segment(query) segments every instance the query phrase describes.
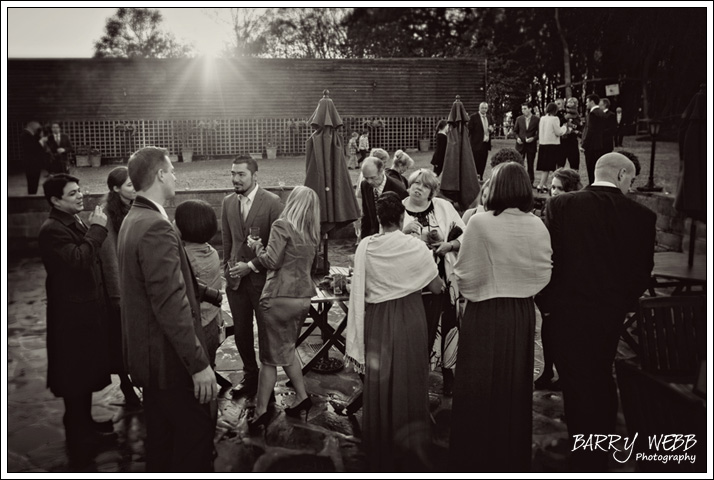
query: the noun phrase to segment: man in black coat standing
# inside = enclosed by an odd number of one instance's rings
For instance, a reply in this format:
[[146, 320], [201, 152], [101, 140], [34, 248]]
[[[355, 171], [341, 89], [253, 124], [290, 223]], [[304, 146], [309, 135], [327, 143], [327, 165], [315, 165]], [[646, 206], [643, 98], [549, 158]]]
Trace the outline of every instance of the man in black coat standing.
[[362, 200], [361, 239], [379, 232], [379, 223], [376, 212], [376, 199], [385, 192], [390, 191], [395, 192], [403, 200], [408, 194], [402, 183], [386, 175], [384, 171], [384, 163], [378, 157], [367, 157], [362, 164], [362, 172], [364, 179], [360, 186]]
[[594, 183], [594, 177], [595, 165], [598, 160], [605, 152], [603, 135], [606, 128], [606, 120], [602, 111], [599, 107], [600, 99], [598, 95], [592, 94], [586, 97], [586, 124], [583, 132], [582, 141], [582, 149], [584, 150], [589, 184]]
[[603, 132], [603, 154], [611, 152], [614, 150], [614, 146], [616, 133], [618, 127], [616, 114], [609, 109], [610, 105], [610, 101], [606, 98], [602, 98], [599, 103], [599, 106], [602, 111], [605, 118], [605, 128]]
[[470, 117], [468, 124], [471, 145], [475, 164], [479, 180], [482, 180], [491, 146], [491, 135], [494, 130], [492, 117], [488, 113], [488, 104], [482, 101], [479, 106], [479, 113]]
[[565, 413], [571, 444], [571, 470], [581, 472], [605, 472], [610, 452], [593, 449], [572, 449], [575, 435], [607, 435], [615, 433], [618, 399], [612, 368], [621, 331], [627, 313], [635, 311], [639, 298], [649, 285], [654, 256], [656, 213], [626, 196], [636, 174], [636, 167], [626, 156], [610, 152], [599, 159], [595, 168], [595, 182], [583, 190], [552, 197], [547, 207], [546, 220], [550, 233], [553, 251], [553, 270], [550, 284], [542, 291], [540, 304], [542, 311], [549, 312], [554, 338], [554, 360], [559, 373], [563, 390]]
[[22, 132], [20, 138], [20, 148], [22, 160], [26, 175], [29, 195], [33, 195], [37, 193], [41, 172], [48, 162], [49, 158], [48, 154], [40, 143], [40, 139], [38, 133], [41, 129], [41, 125], [36, 121], [30, 121]]
[[40, 253], [46, 270], [47, 316], [48, 386], [54, 395], [63, 398], [65, 406], [64, 422], [68, 451], [71, 460], [81, 462], [88, 460], [103, 441], [115, 439], [112, 422], [96, 423], [91, 416], [92, 392], [101, 390], [110, 383], [106, 313], [107, 300], [104, 287], [104, 277], [99, 257], [101, 246], [107, 235], [106, 223], [107, 218], [99, 205], [89, 217], [89, 227], [77, 215], [83, 210], [83, 197], [76, 177], [64, 174], [50, 176], [43, 184], [45, 196], [52, 207], [49, 217], [43, 224], [39, 233]]

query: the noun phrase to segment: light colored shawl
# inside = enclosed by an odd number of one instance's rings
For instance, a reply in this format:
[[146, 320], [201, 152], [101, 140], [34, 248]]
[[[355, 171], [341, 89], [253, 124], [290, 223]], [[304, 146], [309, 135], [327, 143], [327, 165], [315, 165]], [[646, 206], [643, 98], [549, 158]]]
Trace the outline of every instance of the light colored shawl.
[[346, 334], [346, 351], [345, 360], [347, 364], [352, 363], [356, 371], [364, 373], [365, 358], [364, 329], [365, 303], [375, 304], [404, 297], [427, 286], [437, 276], [438, 271], [431, 252], [421, 240], [396, 230], [385, 234], [377, 234], [367, 237], [360, 242], [355, 255], [353, 276], [351, 286]]

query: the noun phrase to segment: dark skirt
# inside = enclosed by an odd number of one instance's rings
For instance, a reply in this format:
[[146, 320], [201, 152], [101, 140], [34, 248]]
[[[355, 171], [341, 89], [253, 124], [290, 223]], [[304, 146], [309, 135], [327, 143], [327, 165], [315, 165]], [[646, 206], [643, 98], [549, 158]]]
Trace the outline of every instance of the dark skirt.
[[558, 167], [563, 165], [563, 153], [561, 145], [550, 145], [540, 145], [538, 153], [537, 170], [549, 172], [556, 170]]
[[428, 374], [427, 325], [420, 290], [405, 297], [376, 304], [367, 304], [365, 314], [365, 353], [366, 367], [364, 384], [363, 433], [362, 438], [370, 470], [383, 472], [406, 471], [423, 471], [427, 468], [431, 438], [431, 429], [428, 406]]
[[286, 366], [292, 364], [295, 357], [295, 348], [300, 329], [308, 313], [311, 302], [310, 298], [274, 297], [270, 298], [261, 298], [260, 303], [260, 308], [262, 312], [262, 319], [257, 315], [257, 321], [259, 340], [259, 358], [261, 363], [273, 366]]
[[461, 472], [526, 472], [530, 470], [532, 433], [532, 406], [535, 318], [533, 298], [496, 298], [480, 302], [468, 302], [460, 329], [457, 367], [455, 376], [450, 447], [454, 467]]

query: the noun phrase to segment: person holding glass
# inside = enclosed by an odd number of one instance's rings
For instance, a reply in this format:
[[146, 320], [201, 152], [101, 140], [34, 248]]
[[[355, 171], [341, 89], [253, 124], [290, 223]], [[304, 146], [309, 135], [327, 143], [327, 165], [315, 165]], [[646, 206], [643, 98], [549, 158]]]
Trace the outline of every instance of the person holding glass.
[[285, 409], [286, 415], [296, 417], [304, 413], [306, 418], [313, 404], [305, 389], [301, 363], [295, 348], [301, 327], [309, 311], [311, 299], [316, 293], [311, 277], [311, 269], [320, 241], [320, 212], [318, 195], [308, 187], [297, 185], [289, 195], [284, 209], [277, 220], [273, 223], [267, 247], [263, 247], [257, 232], [248, 237], [247, 243], [257, 256], [253, 261], [268, 271], [260, 299], [260, 309], [262, 314], [258, 316], [259, 358], [262, 365], [259, 372], [255, 414], [247, 423], [251, 432], [261, 425], [267, 428], [271, 418], [267, 408], [277, 379], [277, 367], [281, 366], [292, 383], [296, 393], [295, 404]]
[[[405, 216], [401, 228], [404, 233], [413, 235], [425, 242], [434, 253], [433, 260], [436, 262], [441, 279], [447, 282], [453, 271], [453, 265], [460, 247], [460, 237], [466, 226], [450, 201], [434, 196], [438, 193], [439, 182], [434, 172], [423, 168], [409, 175], [409, 196], [402, 201], [405, 208]], [[441, 342], [431, 356], [435, 367], [441, 358], [443, 381], [443, 393], [447, 396], [451, 396], [453, 383], [453, 374], [450, 368], [445, 368], [445, 357], [447, 332], [456, 327], [456, 320], [451, 307], [452, 300], [447, 293], [423, 296], [427, 319], [428, 333], [428, 348], [430, 352], [435, 341], [439, 323], [441, 318]]]

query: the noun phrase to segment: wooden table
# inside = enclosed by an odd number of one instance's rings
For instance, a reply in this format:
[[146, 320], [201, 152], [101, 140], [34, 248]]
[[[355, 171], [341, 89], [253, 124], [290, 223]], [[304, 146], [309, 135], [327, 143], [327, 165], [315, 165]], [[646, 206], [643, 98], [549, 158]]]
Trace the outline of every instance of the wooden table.
[[[336, 295], [329, 289], [322, 289], [319, 284], [323, 277], [317, 275], [313, 280], [317, 293], [313, 298], [308, 316], [312, 321], [308, 321], [303, 325], [304, 329], [297, 340], [297, 346], [303, 343], [312, 333], [316, 327], [320, 329], [323, 339], [323, 345], [317, 352], [303, 367], [302, 371], [303, 375], [313, 369], [318, 361], [327, 355], [331, 347], [335, 346], [341, 353], [345, 353], [345, 340], [343, 333], [347, 324], [349, 294]], [[343, 316], [336, 329], [328, 323], [328, 314], [335, 303], [342, 310]], [[341, 274], [347, 277], [349, 268], [332, 266], [330, 270], [330, 275]]]
[[692, 293], [700, 293], [699, 290], [692, 291], [692, 287], [702, 287], [702, 293], [706, 285], [707, 276], [706, 255], [695, 255], [692, 267], [688, 266], [688, 254], [676, 252], [661, 252], [654, 255], [654, 267], [652, 273], [652, 284], [650, 288], [650, 294], [655, 297], [654, 288], [661, 288], [674, 287], [673, 295]]
[[[706, 267], [706, 255], [695, 255], [693, 265], [688, 266], [688, 254], [676, 252], [659, 252], [654, 254], [654, 266], [652, 272], [651, 283], [648, 291], [650, 296], [657, 296], [655, 289], [662, 288], [675, 288], [670, 295], [678, 295], [705, 294], [707, 274]], [[634, 351], [639, 351], [639, 345], [630, 332], [634, 329], [639, 318], [640, 312], [635, 312], [635, 314], [627, 318], [624, 323], [621, 337]], [[693, 287], [698, 287], [694, 291]]]

